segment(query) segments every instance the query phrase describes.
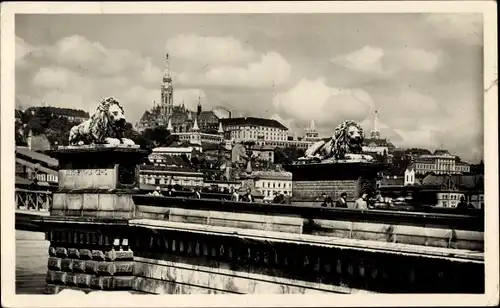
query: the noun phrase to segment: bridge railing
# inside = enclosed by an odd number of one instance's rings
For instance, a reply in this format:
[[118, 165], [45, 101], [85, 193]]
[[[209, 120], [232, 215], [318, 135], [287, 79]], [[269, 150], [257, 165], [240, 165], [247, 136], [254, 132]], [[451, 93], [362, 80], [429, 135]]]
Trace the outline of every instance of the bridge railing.
[[270, 215], [281, 215], [311, 219], [344, 220], [363, 222], [402, 224], [408, 225], [432, 227], [433, 226], [443, 226], [465, 230], [477, 231], [484, 232], [484, 217], [479, 213], [452, 214], [381, 210], [374, 209], [370, 210], [364, 210], [337, 208], [327, 208], [316, 206], [299, 205], [289, 204], [276, 204], [254, 203], [233, 201], [210, 199], [198, 199], [182, 197], [174, 197], [143, 195], [134, 195], [133, 198], [135, 204], [139, 206], [143, 205], [159, 207], [179, 207], [187, 209], [255, 214]]
[[24, 189], [20, 188], [15, 188], [15, 195], [16, 209], [24, 209], [38, 211], [48, 211], [52, 204], [53, 198], [53, 194], [51, 191], [33, 190]]

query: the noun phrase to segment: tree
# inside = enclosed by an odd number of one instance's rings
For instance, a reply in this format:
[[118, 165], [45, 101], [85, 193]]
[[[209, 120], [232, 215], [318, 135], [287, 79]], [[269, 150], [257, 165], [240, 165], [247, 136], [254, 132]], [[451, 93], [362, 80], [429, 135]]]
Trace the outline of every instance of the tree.
[[300, 157], [304, 155], [304, 151], [300, 150], [295, 147], [291, 147], [281, 148], [279, 147], [274, 149], [274, 162], [277, 164], [290, 164], [294, 161], [295, 161]]
[[169, 131], [163, 126], [158, 127], [146, 129], [141, 135], [135, 132], [130, 128], [125, 131], [124, 136], [133, 140], [143, 148], [150, 148], [162, 146], [170, 146], [174, 142], [179, 141], [178, 136], [174, 135], [171, 135]]

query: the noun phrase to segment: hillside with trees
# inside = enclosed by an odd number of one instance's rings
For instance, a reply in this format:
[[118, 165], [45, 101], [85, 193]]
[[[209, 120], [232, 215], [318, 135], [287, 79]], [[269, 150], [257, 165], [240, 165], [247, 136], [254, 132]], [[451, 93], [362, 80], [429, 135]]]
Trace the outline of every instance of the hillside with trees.
[[[17, 111], [17, 117], [15, 125], [15, 135], [16, 145], [21, 146], [26, 145], [26, 140], [30, 132], [36, 136], [44, 134], [52, 145], [68, 145], [69, 133], [72, 127], [79, 124], [81, 121], [75, 120], [71, 120], [67, 117], [85, 117], [87, 114], [81, 110], [75, 110], [63, 108], [49, 107], [33, 107], [27, 109], [25, 112]], [[160, 146], [167, 146], [179, 140], [167, 131], [165, 127], [158, 127], [147, 129], [141, 133], [137, 132], [130, 123], [126, 123], [124, 137], [131, 139], [143, 148], [152, 148]]]

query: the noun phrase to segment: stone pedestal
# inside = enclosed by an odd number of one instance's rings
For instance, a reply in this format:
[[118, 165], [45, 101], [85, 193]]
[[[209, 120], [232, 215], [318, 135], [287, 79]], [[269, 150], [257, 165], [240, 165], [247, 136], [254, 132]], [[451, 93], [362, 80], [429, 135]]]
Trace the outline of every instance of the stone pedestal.
[[59, 160], [59, 189], [54, 195], [50, 216], [43, 219], [47, 238], [50, 242], [47, 278], [47, 293], [57, 293], [66, 288], [84, 290], [131, 290], [133, 282], [133, 251], [129, 248], [127, 230], [128, 220], [135, 217], [135, 205], [131, 196], [138, 191], [139, 183], [139, 175], [138, 164], [140, 159], [148, 155], [148, 151], [142, 150], [135, 146], [117, 146], [95, 145], [61, 147], [51, 154]]
[[348, 203], [352, 203], [360, 196], [362, 192], [375, 193], [377, 174], [386, 167], [386, 165], [377, 163], [363, 163], [359, 162], [339, 163], [314, 163], [302, 162], [286, 166], [285, 169], [293, 174], [293, 183], [292, 194], [294, 203], [299, 204], [311, 204], [324, 193], [332, 197], [334, 201], [340, 198], [340, 194], [343, 192], [347, 193], [347, 199]]

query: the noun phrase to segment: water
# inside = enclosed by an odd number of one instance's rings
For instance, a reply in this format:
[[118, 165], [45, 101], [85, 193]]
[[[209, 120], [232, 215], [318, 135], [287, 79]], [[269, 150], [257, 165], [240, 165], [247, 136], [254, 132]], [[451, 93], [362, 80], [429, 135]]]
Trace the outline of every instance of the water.
[[44, 294], [47, 269], [48, 254], [49, 242], [45, 240], [45, 233], [16, 230], [16, 294]]

